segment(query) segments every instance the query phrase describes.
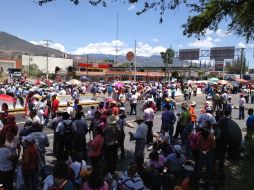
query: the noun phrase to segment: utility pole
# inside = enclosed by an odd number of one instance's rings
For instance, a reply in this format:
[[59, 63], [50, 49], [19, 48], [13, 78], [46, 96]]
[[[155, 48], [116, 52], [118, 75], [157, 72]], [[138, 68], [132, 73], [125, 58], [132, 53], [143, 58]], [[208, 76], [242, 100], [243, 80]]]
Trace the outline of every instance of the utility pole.
[[30, 54], [28, 55], [29, 61], [29, 65], [28, 69], [29, 73], [29, 79], [31, 74], [30, 70], [31, 72], [30, 63]]
[[87, 61], [87, 69], [86, 67], [87, 74], [87, 78], [88, 76], [88, 63], [89, 65], [88, 58], [88, 54], [86, 55]]
[[48, 81], [48, 73], [49, 75], [48, 71], [49, 72], [48, 68], [49, 70], [48, 59], [48, 52], [49, 44], [50, 40], [45, 40], [46, 42], [46, 57], [47, 55], [46, 60], [46, 78]]
[[240, 59], [241, 63], [241, 67], [240, 74], [240, 79], [242, 79], [243, 75], [243, 58], [244, 48], [241, 48], [241, 61]]
[[134, 63], [134, 81], [136, 82], [137, 81], [136, 70], [136, 55], [137, 51], [136, 50], [136, 39], [135, 42], [135, 47], [134, 54], [135, 52]]
[[119, 30], [119, 15], [117, 12], [117, 23], [115, 24], [117, 24], [116, 28], [117, 26], [116, 31], [116, 50], [115, 61], [115, 65], [117, 65], [118, 59], [118, 44]]

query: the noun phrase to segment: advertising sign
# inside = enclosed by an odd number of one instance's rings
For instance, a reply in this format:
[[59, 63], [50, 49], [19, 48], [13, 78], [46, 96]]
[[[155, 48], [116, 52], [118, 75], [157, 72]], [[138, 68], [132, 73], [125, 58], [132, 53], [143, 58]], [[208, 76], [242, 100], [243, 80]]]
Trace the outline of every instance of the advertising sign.
[[216, 48], [211, 48], [210, 53], [210, 59], [214, 59], [216, 61], [224, 61], [224, 59], [234, 59], [235, 49], [235, 47], [214, 47]]
[[200, 49], [180, 49], [179, 52], [179, 60], [199, 60], [199, 55]]

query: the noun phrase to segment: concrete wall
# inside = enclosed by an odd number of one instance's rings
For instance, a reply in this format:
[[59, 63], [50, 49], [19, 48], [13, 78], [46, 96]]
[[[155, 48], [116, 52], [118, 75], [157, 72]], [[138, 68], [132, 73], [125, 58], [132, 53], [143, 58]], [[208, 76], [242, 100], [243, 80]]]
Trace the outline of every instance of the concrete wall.
[[3, 68], [5, 72], [10, 68], [16, 68], [16, 61], [14, 60], [4, 60], [0, 59], [0, 67], [4, 67]]
[[[73, 61], [72, 59], [58, 58], [52, 57], [48, 57], [48, 69], [49, 73], [54, 73], [55, 71], [55, 67], [57, 66], [63, 70], [64, 71], [66, 71], [66, 68], [70, 66], [73, 66]], [[30, 65], [33, 64], [34, 64], [38, 65], [39, 69], [46, 73], [47, 67], [47, 57], [41, 56], [34, 56], [22, 55], [22, 65], [27, 66], [29, 65], [29, 57], [30, 59]]]

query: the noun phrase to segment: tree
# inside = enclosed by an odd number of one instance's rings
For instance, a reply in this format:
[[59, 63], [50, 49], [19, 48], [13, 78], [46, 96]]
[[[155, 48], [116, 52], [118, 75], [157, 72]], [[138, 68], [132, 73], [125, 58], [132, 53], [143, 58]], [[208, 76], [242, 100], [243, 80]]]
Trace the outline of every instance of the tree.
[[[225, 67], [225, 71], [228, 73], [233, 74], [241, 74], [241, 59], [239, 56], [235, 61], [234, 59], [232, 63], [226, 63]], [[248, 71], [248, 66], [246, 64], [246, 58], [243, 58], [243, 66], [242, 64], [243, 72], [242, 71], [243, 75], [245, 73]]]
[[[205, 35], [207, 29], [215, 31], [219, 28], [219, 24], [224, 20], [226, 20], [228, 24], [227, 27], [227, 31], [243, 37], [247, 40], [246, 41], [254, 40], [254, 0], [197, 0], [196, 2], [191, 0], [147, 0], [143, 1], [139, 0], [129, 0], [129, 4], [135, 3], [144, 2], [143, 9], [139, 11], [135, 14], [140, 15], [150, 10], [159, 10], [160, 20], [162, 24], [166, 11], [170, 10], [174, 10], [178, 8], [183, 5], [190, 9], [191, 14], [188, 18], [186, 22], [182, 25], [183, 29], [183, 34], [189, 37], [194, 36], [198, 38]], [[107, 6], [106, 0], [89, 0], [89, 3], [94, 6], [101, 5], [105, 7]], [[38, 4], [41, 5], [54, 0], [38, 0]], [[81, 0], [70, 0], [77, 6]], [[115, 0], [109, 2], [116, 2], [122, 0]]]
[[43, 75], [44, 75], [42, 70], [40, 70], [37, 64], [30, 64], [29, 66], [25, 65], [27, 66], [22, 66], [22, 72], [25, 73], [29, 73], [31, 77], [32, 76], [39, 77]]
[[173, 71], [172, 74], [173, 79], [174, 78], [178, 78], [179, 76], [179, 75], [178, 71]]
[[166, 80], [169, 79], [169, 72], [170, 74], [169, 65], [173, 64], [172, 63], [172, 60], [175, 55], [175, 51], [173, 49], [169, 48], [164, 52], [162, 52], [160, 53], [164, 64], [165, 64], [165, 78]]

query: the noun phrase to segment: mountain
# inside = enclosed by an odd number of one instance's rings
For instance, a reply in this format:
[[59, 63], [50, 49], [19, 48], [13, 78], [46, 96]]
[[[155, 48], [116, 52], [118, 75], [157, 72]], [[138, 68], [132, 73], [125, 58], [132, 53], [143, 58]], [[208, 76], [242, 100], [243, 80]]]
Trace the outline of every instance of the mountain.
[[[164, 65], [163, 63], [160, 55], [152, 55], [154, 56], [147, 57], [141, 56], [137, 56], [137, 66], [142, 67], [163, 67]], [[88, 62], [102, 62], [105, 60], [115, 60], [115, 55], [105, 54], [89, 54], [88, 57]], [[87, 62], [87, 55], [71, 55], [71, 59], [72, 58], [75, 60], [86, 62]], [[135, 61], [128, 61], [125, 56], [119, 55], [118, 54], [117, 61], [119, 64], [120, 65], [124, 63], [132, 63]]]
[[[40, 56], [46, 55], [47, 49], [46, 47], [39, 45], [35, 45], [26, 41], [15, 36], [4, 32], [0, 32], [0, 55], [19, 55], [23, 54], [36, 55], [42, 55]], [[58, 50], [50, 48], [48, 48], [48, 55], [52, 56], [53, 55], [56, 57], [62, 57], [66, 54]]]
[[[35, 45], [20, 38], [16, 36], [3, 32], [0, 31], [0, 56], [15, 55], [19, 55], [17, 56], [24, 54], [41, 56], [45, 56], [47, 51], [47, 48], [43, 46], [39, 45]], [[164, 67], [162, 60], [160, 55], [152, 55], [154, 56], [147, 57], [141, 56], [137, 56], [137, 66], [142, 67]], [[115, 60], [115, 55], [97, 54], [89, 54], [88, 57], [88, 62], [103, 62], [106, 60]], [[48, 48], [48, 54], [49, 56], [60, 57], [66, 57], [66, 53], [64, 53], [58, 50], [50, 48]], [[83, 62], [87, 62], [87, 55], [68, 55], [68, 58], [72, 58], [75, 61]], [[131, 63], [131, 62], [127, 60], [125, 56], [121, 55], [118, 55], [117, 59], [118, 65], [120, 65], [124, 63]], [[177, 62], [175, 59], [173, 63]]]

